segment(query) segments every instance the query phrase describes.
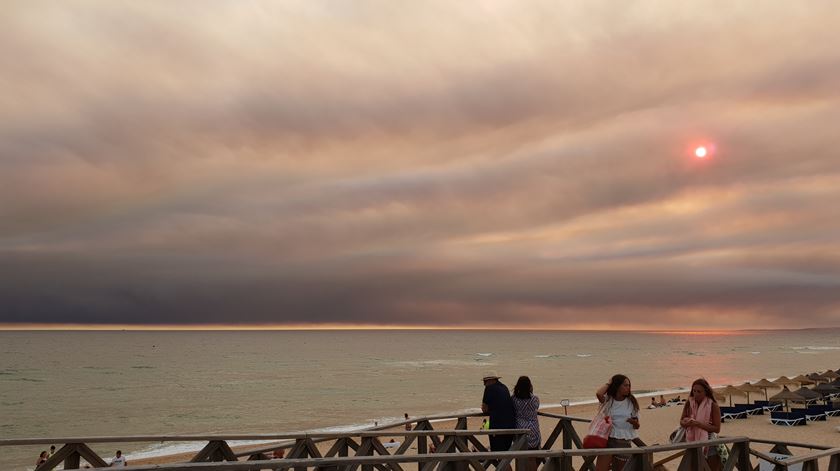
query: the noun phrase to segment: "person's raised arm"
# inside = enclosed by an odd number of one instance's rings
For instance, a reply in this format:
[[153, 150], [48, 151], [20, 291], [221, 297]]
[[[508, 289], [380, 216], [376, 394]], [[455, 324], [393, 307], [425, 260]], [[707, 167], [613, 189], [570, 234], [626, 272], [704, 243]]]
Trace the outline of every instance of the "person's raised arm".
[[610, 384], [609, 383], [605, 383], [605, 384], [599, 387], [596, 391], [596, 397], [600, 403], [604, 403], [606, 399], [607, 390], [608, 390]]

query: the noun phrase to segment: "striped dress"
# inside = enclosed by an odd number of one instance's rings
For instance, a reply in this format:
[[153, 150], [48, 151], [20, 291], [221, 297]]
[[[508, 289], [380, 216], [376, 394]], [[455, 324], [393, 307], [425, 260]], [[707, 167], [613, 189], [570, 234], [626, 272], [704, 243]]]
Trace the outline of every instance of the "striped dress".
[[514, 406], [516, 421], [516, 428], [521, 429], [528, 429], [532, 432], [529, 436], [528, 445], [529, 449], [539, 449], [541, 442], [541, 437], [537, 413], [540, 403], [538, 396], [532, 394], [530, 398], [526, 399], [521, 399], [515, 396], [511, 396]]

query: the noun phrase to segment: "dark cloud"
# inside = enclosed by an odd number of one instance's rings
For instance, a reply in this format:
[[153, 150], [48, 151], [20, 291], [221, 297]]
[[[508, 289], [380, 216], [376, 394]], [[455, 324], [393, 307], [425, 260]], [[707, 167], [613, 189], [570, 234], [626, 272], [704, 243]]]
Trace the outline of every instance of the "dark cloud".
[[[838, 14], [831, 5], [672, 5], [616, 11], [610, 2], [487, 6], [483, 9], [435, 2], [404, 8], [362, 3], [352, 10], [311, 2], [266, 6], [201, 2], [162, 6], [116, 3], [74, 7], [12, 2], [0, 11], [0, 113], [0, 322], [161, 323], [339, 323], [669, 326], [788, 326], [793, 312], [815, 325], [837, 325], [840, 214], [833, 206], [840, 188], [838, 64]], [[692, 143], [714, 141], [717, 150], [707, 163], [689, 158]]]

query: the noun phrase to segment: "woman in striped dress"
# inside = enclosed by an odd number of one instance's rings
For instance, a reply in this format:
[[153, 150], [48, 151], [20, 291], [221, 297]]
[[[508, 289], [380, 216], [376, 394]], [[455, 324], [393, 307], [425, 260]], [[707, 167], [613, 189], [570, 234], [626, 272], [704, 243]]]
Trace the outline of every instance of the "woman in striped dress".
[[533, 394], [533, 386], [528, 376], [521, 376], [516, 383], [512, 397], [514, 407], [516, 422], [516, 428], [521, 429], [528, 429], [531, 431], [528, 441], [528, 448], [534, 450], [539, 449], [541, 441], [540, 430], [537, 413], [539, 408], [540, 402], [538, 396]]

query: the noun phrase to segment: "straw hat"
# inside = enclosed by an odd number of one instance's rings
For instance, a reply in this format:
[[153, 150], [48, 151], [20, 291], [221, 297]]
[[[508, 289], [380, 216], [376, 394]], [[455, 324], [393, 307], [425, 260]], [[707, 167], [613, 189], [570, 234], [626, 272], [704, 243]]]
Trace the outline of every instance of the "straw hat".
[[482, 379], [484, 381], [492, 379], [500, 379], [501, 377], [494, 371], [486, 371]]

